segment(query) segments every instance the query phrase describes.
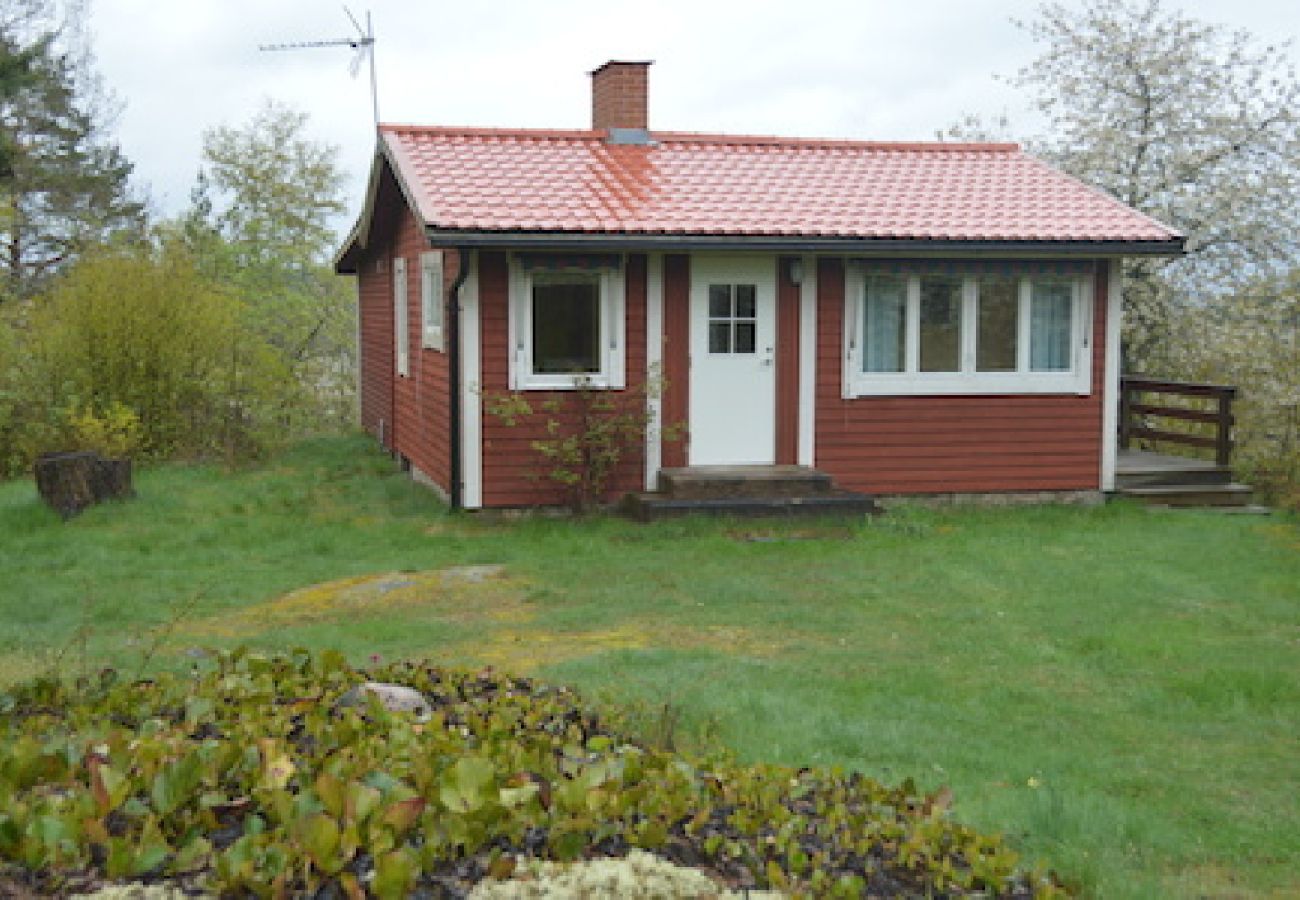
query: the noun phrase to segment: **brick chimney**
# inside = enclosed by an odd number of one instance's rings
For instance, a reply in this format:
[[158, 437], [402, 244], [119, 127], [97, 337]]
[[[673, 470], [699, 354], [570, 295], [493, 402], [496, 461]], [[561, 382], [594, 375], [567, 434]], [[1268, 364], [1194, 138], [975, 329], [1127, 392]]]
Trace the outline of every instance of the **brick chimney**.
[[617, 61], [611, 60], [590, 73], [592, 80], [592, 130], [626, 129], [644, 132], [648, 129], [648, 68], [652, 63], [648, 61]]

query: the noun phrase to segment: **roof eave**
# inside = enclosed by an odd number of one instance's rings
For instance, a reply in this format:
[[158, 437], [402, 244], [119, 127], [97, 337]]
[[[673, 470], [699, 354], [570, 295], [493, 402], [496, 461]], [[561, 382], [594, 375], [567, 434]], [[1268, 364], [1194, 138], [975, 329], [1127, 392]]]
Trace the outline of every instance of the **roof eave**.
[[511, 231], [446, 229], [429, 226], [426, 233], [431, 244], [466, 247], [499, 247], [513, 249], [553, 248], [591, 249], [606, 248], [656, 250], [736, 250], [814, 253], [848, 253], [867, 256], [917, 252], [959, 253], [972, 255], [1001, 254], [1063, 256], [1178, 256], [1184, 253], [1184, 237], [1175, 237], [1159, 240], [995, 240], [795, 236]]

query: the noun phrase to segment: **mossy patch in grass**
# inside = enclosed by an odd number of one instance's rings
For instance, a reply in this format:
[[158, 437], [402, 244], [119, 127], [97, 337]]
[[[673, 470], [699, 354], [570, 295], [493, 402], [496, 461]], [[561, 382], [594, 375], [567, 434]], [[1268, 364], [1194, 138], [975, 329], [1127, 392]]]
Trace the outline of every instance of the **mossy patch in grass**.
[[291, 628], [383, 616], [401, 616], [416, 610], [456, 621], [526, 622], [534, 616], [527, 603], [528, 587], [524, 581], [508, 576], [503, 566], [497, 565], [454, 566], [426, 571], [398, 571], [352, 576], [302, 588], [268, 600], [180, 626], [177, 636], [243, 638]]

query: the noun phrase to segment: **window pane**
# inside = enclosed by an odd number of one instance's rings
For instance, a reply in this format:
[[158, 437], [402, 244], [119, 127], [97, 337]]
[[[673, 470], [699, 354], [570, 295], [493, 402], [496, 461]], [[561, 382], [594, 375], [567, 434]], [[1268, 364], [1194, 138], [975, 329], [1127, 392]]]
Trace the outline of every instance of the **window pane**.
[[729, 322], [714, 322], [709, 324], [709, 352], [714, 353], [730, 353], [730, 342], [731, 327]]
[[1072, 367], [1070, 361], [1072, 306], [1072, 284], [1068, 282], [1050, 281], [1035, 281], [1032, 286], [1030, 351], [1032, 371], [1067, 371]]
[[735, 289], [736, 303], [735, 318], [755, 318], [755, 285], [749, 284], [736, 284]]
[[536, 374], [563, 374], [596, 373], [600, 371], [599, 334], [599, 285], [596, 276], [570, 276], [534, 277], [532, 314], [533, 367]]
[[1017, 367], [1018, 301], [1018, 280], [1010, 277], [987, 276], [978, 279], [977, 371], [1015, 371]]
[[948, 276], [925, 276], [920, 279], [920, 370], [924, 372], [954, 372], [960, 370], [961, 278]]
[[866, 285], [863, 348], [863, 372], [900, 372], [904, 370], [905, 350], [906, 278], [880, 276], [868, 278]]
[[709, 317], [714, 318], [726, 318], [731, 316], [731, 285], [725, 284], [711, 284], [709, 288]]
[[755, 353], [755, 324], [751, 322], [736, 322], [735, 327], [735, 334], [734, 353]]

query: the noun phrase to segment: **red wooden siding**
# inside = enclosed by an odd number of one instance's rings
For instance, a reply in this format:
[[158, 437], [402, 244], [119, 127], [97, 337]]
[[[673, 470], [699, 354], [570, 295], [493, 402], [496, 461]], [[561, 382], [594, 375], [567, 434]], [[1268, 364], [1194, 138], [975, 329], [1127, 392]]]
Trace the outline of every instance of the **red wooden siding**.
[[790, 278], [790, 266], [794, 258], [783, 258], [776, 259], [776, 416], [776, 444], [775, 463], [780, 464], [795, 464], [798, 460], [798, 435], [800, 303], [800, 289]]
[[359, 369], [361, 374], [360, 395], [360, 411], [362, 427], [382, 440], [385, 447], [392, 450], [393, 408], [393, 380], [395, 376], [391, 255], [387, 250], [398, 214], [406, 209], [390, 173], [385, 172], [378, 189], [375, 218], [372, 224], [372, 248], [358, 262]]
[[818, 266], [818, 356], [816, 394], [816, 466], [832, 475], [842, 487], [878, 493], [1006, 492], [1048, 490], [1095, 490], [1099, 487], [1107, 281], [1105, 263], [1099, 263], [1095, 278], [1092, 348], [1092, 392], [1089, 396], [1049, 395], [842, 398], [844, 263], [836, 259], [821, 259]]
[[681, 433], [677, 440], [664, 442], [662, 446], [662, 465], [667, 468], [686, 466], [688, 437], [684, 430], [689, 420], [689, 290], [690, 268], [688, 255], [666, 255], [663, 259], [663, 331], [662, 362], [664, 386], [661, 408], [662, 421], [665, 427], [678, 426]]
[[[547, 415], [539, 409], [548, 399], [569, 396], [570, 392], [528, 391], [523, 394], [537, 413], [510, 426], [485, 409], [482, 420], [483, 506], [558, 505], [565, 501], [564, 489], [546, 476], [550, 465], [531, 447], [533, 441], [545, 437], [544, 423]], [[479, 254], [479, 280], [483, 393], [487, 400], [509, 393], [509, 266], [504, 252], [484, 251]], [[645, 381], [646, 359], [646, 258], [642, 255], [630, 255], [625, 263], [625, 367], [628, 396], [642, 389]], [[609, 497], [640, 489], [643, 483], [643, 446], [637, 445], [626, 454], [610, 481]]]
[[[420, 254], [429, 249], [418, 221], [402, 200], [400, 192], [387, 176], [377, 208], [373, 249], [362, 262], [361, 288], [362, 426], [378, 435], [380, 419], [384, 422], [384, 445], [396, 452], [446, 490], [450, 490], [450, 387], [448, 353], [423, 347]], [[393, 260], [400, 256], [406, 260], [410, 376], [396, 375], [393, 312]], [[441, 302], [445, 302], [445, 292], [456, 277], [457, 255], [452, 251], [443, 251], [444, 281]]]

